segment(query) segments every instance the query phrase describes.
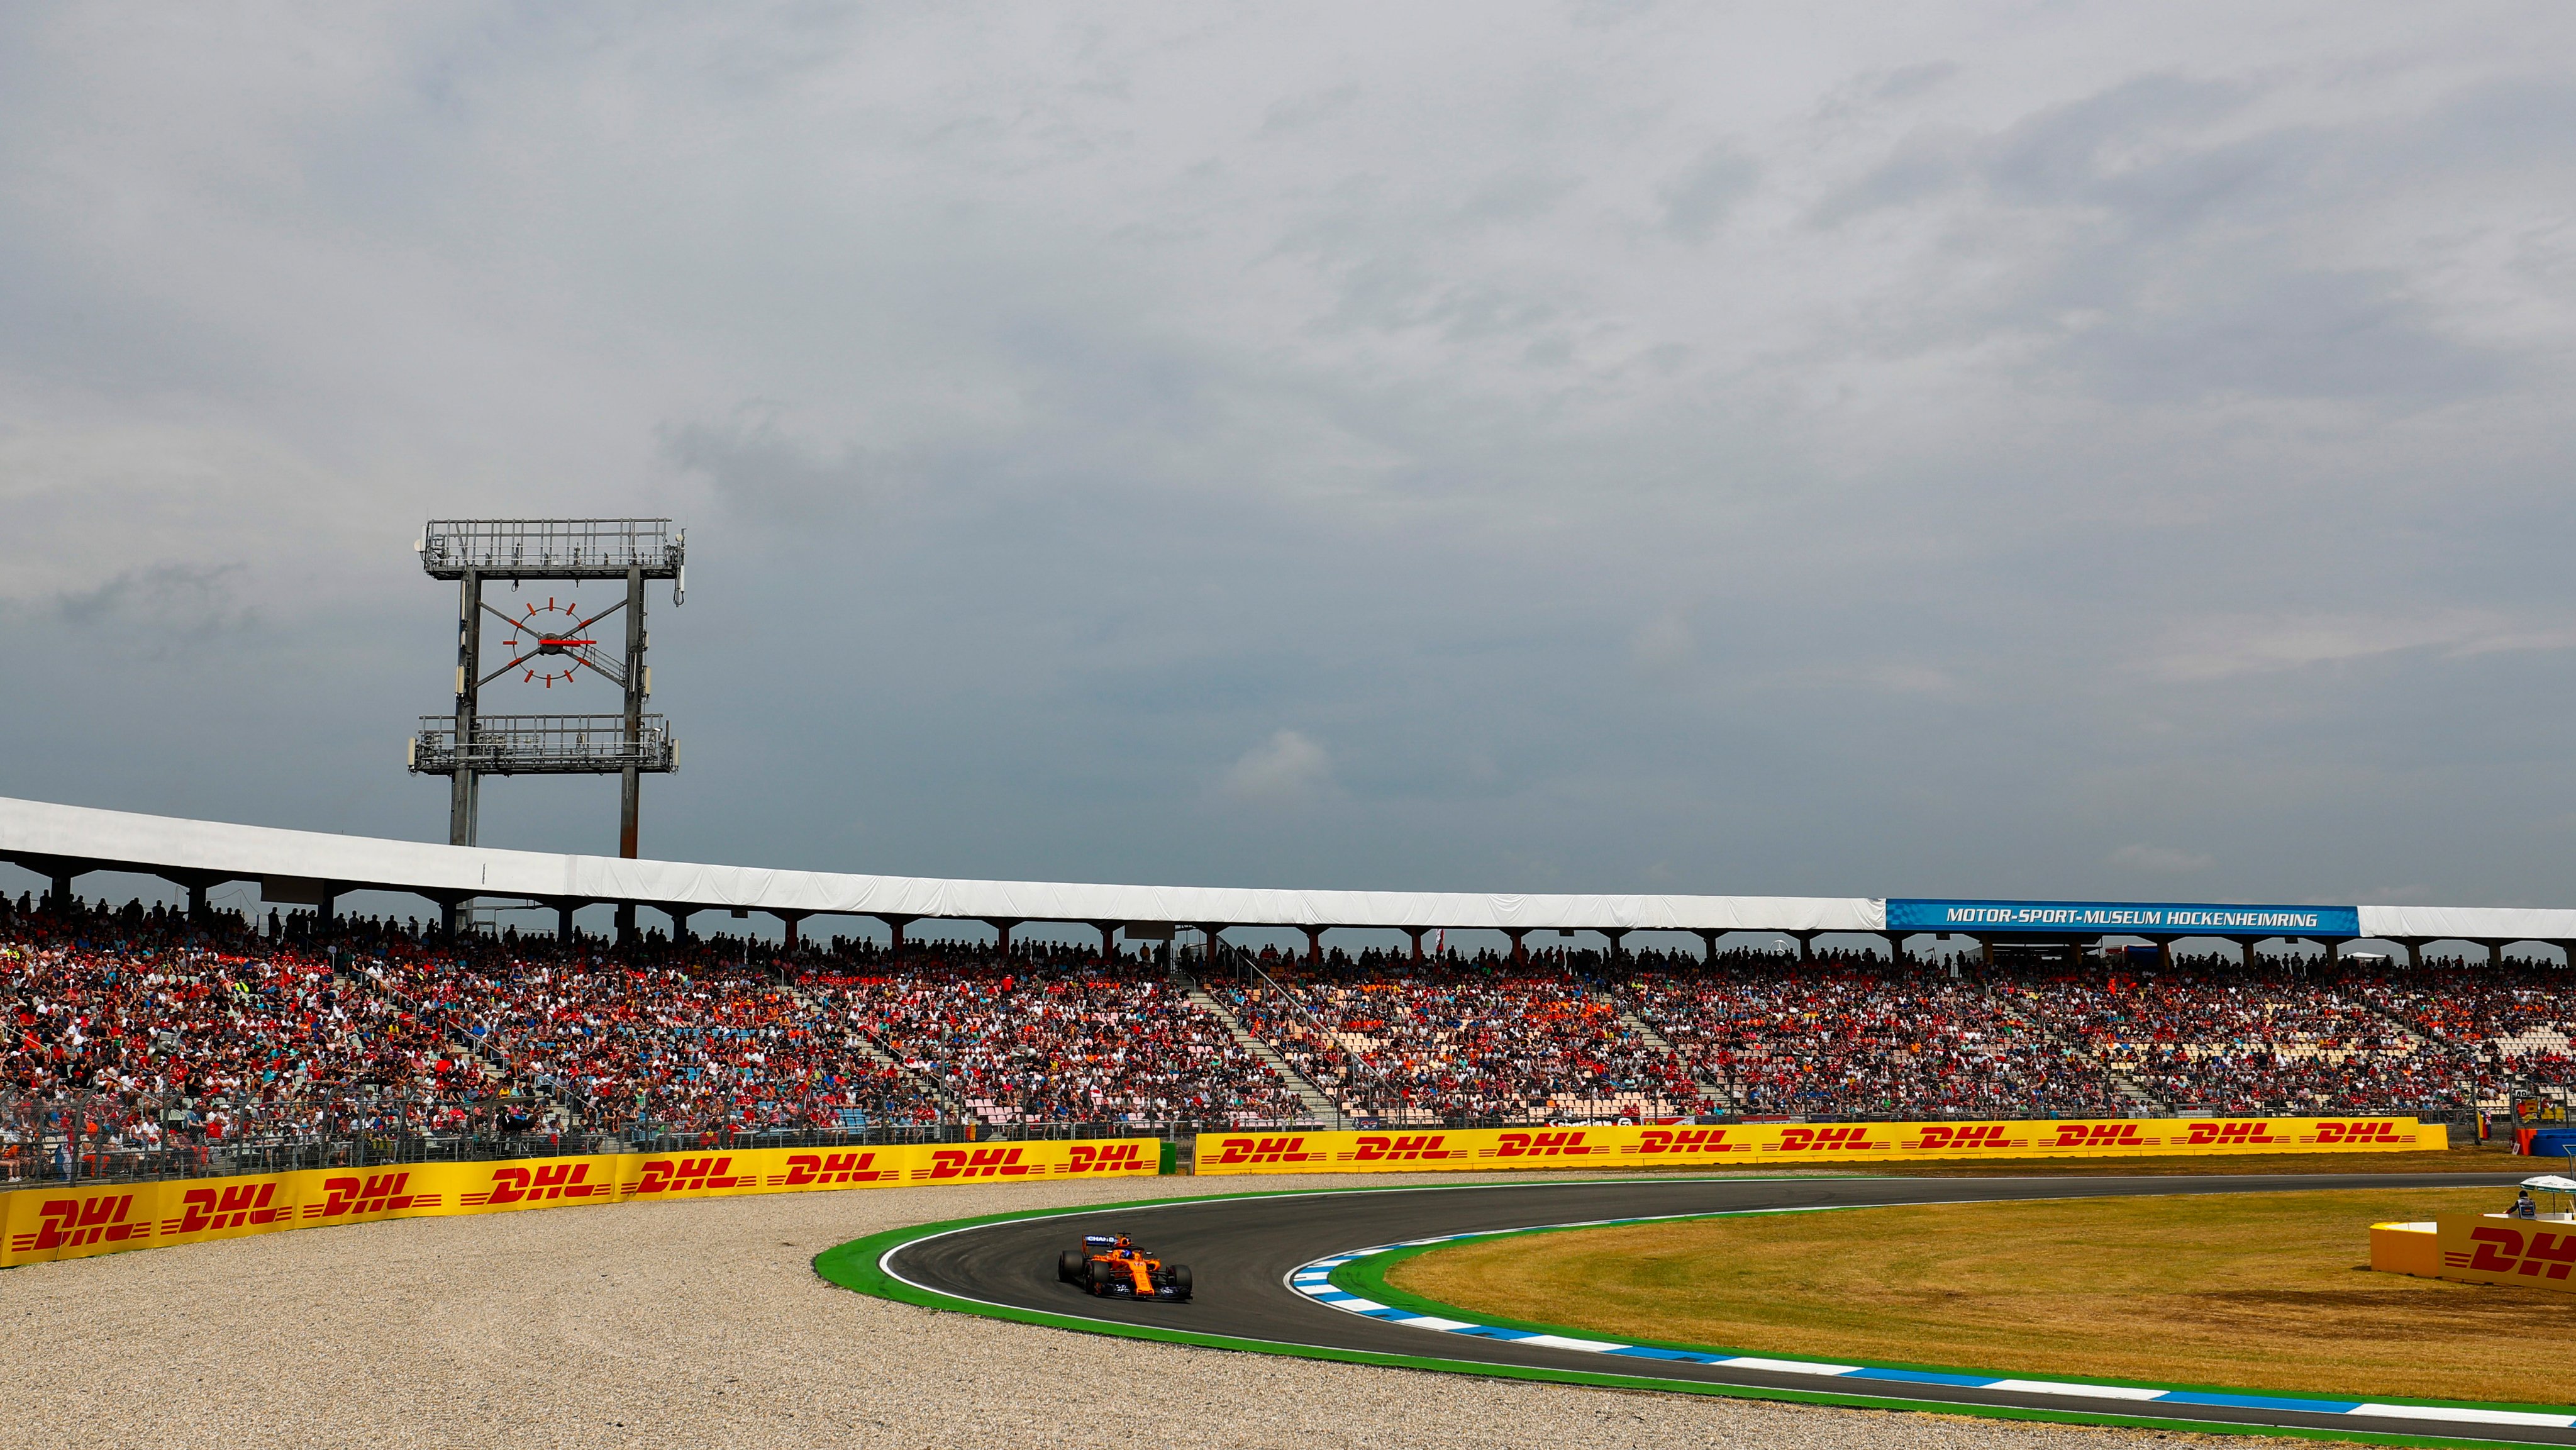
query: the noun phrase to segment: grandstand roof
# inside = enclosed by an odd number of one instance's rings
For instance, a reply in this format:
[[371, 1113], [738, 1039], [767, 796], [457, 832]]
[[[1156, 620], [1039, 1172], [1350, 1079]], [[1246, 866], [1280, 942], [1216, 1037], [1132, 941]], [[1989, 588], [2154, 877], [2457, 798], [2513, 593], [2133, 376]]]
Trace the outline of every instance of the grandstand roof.
[[44, 858], [157, 874], [170, 870], [227, 879], [327, 880], [340, 890], [376, 888], [417, 892], [435, 899], [469, 895], [926, 919], [1421, 928], [1874, 932], [1884, 928], [1883, 902], [1867, 898], [1492, 894], [1323, 891], [991, 881], [829, 873], [463, 847], [172, 818], [0, 798], [0, 856], [42, 871]]
[[[334, 890], [383, 889], [417, 893], [438, 901], [481, 895], [576, 903], [604, 902], [881, 918], [1243, 926], [1884, 933], [1890, 916], [1885, 898], [1602, 894], [1549, 895], [1301, 890], [991, 881], [834, 873], [463, 847], [165, 817], [0, 797], [0, 857], [47, 874], [60, 867], [126, 870], [186, 880], [328, 881]], [[2274, 933], [2318, 937], [2348, 935], [2393, 940], [2576, 941], [2576, 910], [2363, 905], [2352, 909], [2358, 933], [2310, 930]], [[2118, 926], [2088, 934], [2138, 934]]]

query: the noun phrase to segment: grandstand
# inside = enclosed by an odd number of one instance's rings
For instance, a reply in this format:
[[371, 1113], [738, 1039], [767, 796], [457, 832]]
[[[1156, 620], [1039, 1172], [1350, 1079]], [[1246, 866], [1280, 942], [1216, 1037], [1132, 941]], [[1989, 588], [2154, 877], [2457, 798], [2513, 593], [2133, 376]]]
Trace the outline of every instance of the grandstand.
[[[834, 880], [747, 873], [803, 902], [856, 881], [907, 905], [939, 896], [953, 918], [985, 903], [974, 892], [1055, 893], [1097, 940], [1060, 942], [1003, 915], [995, 941], [920, 940], [900, 930], [928, 914], [888, 909], [890, 941], [694, 937], [684, 923], [615, 941], [588, 935], [450, 932], [444, 914], [395, 920], [273, 908], [261, 919], [207, 905], [205, 855], [243, 847], [203, 823], [171, 823], [159, 861], [135, 855], [140, 817], [117, 817], [80, 851], [64, 851], [66, 808], [0, 802], [0, 855], [45, 873], [55, 889], [0, 902], [0, 1000], [10, 1019], [0, 1066], [0, 1176], [203, 1171], [330, 1156], [538, 1153], [617, 1143], [832, 1141], [1306, 1124], [1407, 1125], [1758, 1117], [1829, 1119], [2392, 1113], [2459, 1122], [2573, 1087], [2566, 966], [2481, 935], [2457, 938], [2483, 954], [2425, 954], [2426, 937], [2386, 937], [2405, 957], [2344, 954], [2366, 918], [2427, 908], [2322, 908], [2328, 952], [2254, 952], [2250, 927], [2230, 953], [2100, 948], [2065, 931], [1947, 935], [1923, 953], [1884, 924], [1921, 904], [1875, 901], [1877, 934], [1828, 933], [1842, 899], [1414, 897]], [[152, 867], [190, 887], [189, 909], [81, 901], [70, 881], [103, 865]], [[1504, 948], [1428, 950], [1408, 920], [1517, 919]], [[1333, 909], [1409, 932], [1409, 947], [1328, 950], [1313, 916]], [[1174, 951], [1164, 930], [1120, 944], [1114, 906], [1206, 921], [1206, 946]], [[378, 842], [349, 847], [341, 860], [455, 874], [449, 848]], [[2440, 912], [2429, 926], [2568, 931], [2576, 914]], [[1226, 944], [1224, 925], [1282, 923], [1305, 929], [1305, 952]], [[1700, 952], [1623, 946], [1654, 923], [1700, 936]], [[1566, 938], [1588, 921], [1605, 948], [1532, 948], [1520, 938], [1544, 925]], [[1766, 909], [1790, 922], [1762, 941], [1720, 933]], [[735, 891], [720, 868], [691, 868], [702, 891]], [[646, 863], [623, 862], [658, 894], [675, 889]], [[2058, 950], [1996, 954], [1994, 944], [2036, 939]], [[588, 868], [545, 857], [560, 885]]]

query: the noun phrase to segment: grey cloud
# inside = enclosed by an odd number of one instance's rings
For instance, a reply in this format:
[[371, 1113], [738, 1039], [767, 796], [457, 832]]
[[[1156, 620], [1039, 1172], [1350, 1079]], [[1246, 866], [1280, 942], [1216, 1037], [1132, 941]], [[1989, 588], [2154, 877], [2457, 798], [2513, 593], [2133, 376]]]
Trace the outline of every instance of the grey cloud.
[[[461, 11], [316, 10], [136, 27], [78, 4], [0, 23], [0, 563], [13, 604], [0, 629], [0, 792], [435, 838], [439, 798], [392, 763], [402, 726], [444, 694], [452, 620], [404, 547], [424, 514], [670, 513], [692, 526], [689, 606], [656, 615], [657, 701], [689, 739], [689, 770], [649, 789], [648, 852], [934, 874], [1404, 887], [1948, 892], [2079, 896], [2137, 889], [2226, 839], [2193, 889], [2292, 900], [2393, 880], [2441, 899], [2557, 899], [2575, 779], [2556, 726], [2576, 711], [2557, 544], [2576, 524], [2564, 477], [2570, 44], [2551, 11], [2351, 4], [2138, 27], [2077, 6], [2015, 12], [2009, 46], [1938, 10], [1860, 28], [1784, 8], [1755, 45], [1735, 12], [1502, 3], [1455, 16], [1134, 5], [1077, 22], [995, 25], [940, 7], [678, 13], [469, 4]], [[589, 783], [509, 783], [486, 803], [495, 843], [596, 850], [612, 814]], [[276, 643], [310, 616], [293, 670], [238, 670], [241, 649], [146, 659], [133, 644], [208, 618]]]
[[62, 591], [51, 600], [51, 613], [66, 626], [85, 632], [114, 631], [156, 652], [256, 628], [259, 612], [241, 596], [247, 571], [239, 564], [204, 566], [167, 563], [123, 572], [88, 589]]
[[1760, 176], [1759, 165], [1728, 144], [1710, 147], [1688, 168], [1665, 187], [1661, 195], [1664, 228], [1673, 235], [1691, 243], [1705, 242], [1736, 205], [1756, 187]]

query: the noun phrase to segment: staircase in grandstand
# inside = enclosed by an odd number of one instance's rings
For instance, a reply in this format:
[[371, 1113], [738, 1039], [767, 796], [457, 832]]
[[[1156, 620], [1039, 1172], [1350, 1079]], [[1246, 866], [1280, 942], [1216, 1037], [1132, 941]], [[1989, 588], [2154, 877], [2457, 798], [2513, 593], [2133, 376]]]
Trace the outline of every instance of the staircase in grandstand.
[[[1273, 1045], [1250, 1032], [1233, 1013], [1176, 965], [1173, 969], [1173, 983], [1224, 1026], [1234, 1041], [1269, 1067], [1296, 1094], [1310, 1118], [1339, 1127], [1348, 1127], [1348, 1119], [1337, 1104], [1277, 1051]], [[1240, 949], [1219, 944], [1218, 966], [1227, 966]]]
[[[966, 1102], [936, 1078], [917, 1071], [891, 1053], [859, 1020], [859, 1015], [854, 1009], [850, 1017], [847, 1042], [872, 1060], [895, 1071], [904, 1082], [941, 1107], [943, 1117], [964, 1120], [974, 1116]], [[819, 1016], [828, 1016], [828, 1008], [791, 979], [785, 984], [788, 991]]]
[[1724, 1110], [1739, 1106], [1741, 1101], [1730, 1086], [1718, 1083], [1687, 1063], [1668, 1039], [1624, 1001], [1611, 994], [1611, 1000], [1617, 1005], [1620, 1024], [1666, 1057], [1687, 1068], [1692, 1083], [1711, 1107]]

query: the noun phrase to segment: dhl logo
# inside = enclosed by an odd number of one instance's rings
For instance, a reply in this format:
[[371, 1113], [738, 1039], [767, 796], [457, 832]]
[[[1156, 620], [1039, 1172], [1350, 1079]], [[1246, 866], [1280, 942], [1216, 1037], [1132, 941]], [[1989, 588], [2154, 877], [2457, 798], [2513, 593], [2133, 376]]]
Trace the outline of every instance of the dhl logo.
[[1641, 1154], [1692, 1153], [1750, 1151], [1750, 1144], [1731, 1144], [1725, 1141], [1725, 1130], [1708, 1128], [1674, 1129], [1650, 1129], [1643, 1130], [1638, 1150]]
[[1445, 1134], [1424, 1134], [1420, 1135], [1365, 1135], [1358, 1138], [1351, 1156], [1354, 1161], [1442, 1160], [1455, 1156], [1464, 1156], [1463, 1151], [1444, 1149]]
[[2412, 1143], [2415, 1135], [2399, 1133], [2396, 1122], [2391, 1120], [2349, 1122], [2319, 1121], [2313, 1141], [2318, 1144]]
[[16, 1236], [9, 1246], [14, 1254], [62, 1248], [81, 1248], [104, 1242], [122, 1242], [151, 1235], [152, 1224], [127, 1222], [134, 1194], [45, 1201], [39, 1208], [40, 1224], [35, 1232]]
[[2054, 1140], [2049, 1146], [2062, 1149], [2071, 1148], [2139, 1147], [2146, 1145], [2141, 1126], [2134, 1123], [2069, 1123], [2057, 1125]]
[[1019, 1147], [996, 1147], [967, 1150], [938, 1150], [933, 1153], [933, 1165], [927, 1170], [915, 1170], [915, 1178], [926, 1177], [934, 1180], [1022, 1176], [1042, 1171], [1039, 1165], [1021, 1162], [1024, 1149]]
[[165, 1233], [192, 1233], [275, 1223], [288, 1217], [289, 1209], [272, 1205], [278, 1184], [272, 1182], [190, 1190], [182, 1195], [183, 1216], [162, 1226]]
[[876, 1155], [873, 1151], [823, 1154], [801, 1153], [789, 1155], [787, 1174], [770, 1176], [770, 1185], [794, 1187], [875, 1182], [896, 1176], [895, 1170], [877, 1170], [873, 1166]]
[[1783, 1129], [1778, 1152], [1869, 1150], [1882, 1146], [1868, 1141], [1866, 1126], [1822, 1126], [1818, 1127], [1791, 1127]]
[[1963, 1149], [1991, 1149], [2015, 1146], [2007, 1137], [2008, 1124], [1924, 1125], [1919, 1140], [1900, 1145], [1912, 1150]]
[[591, 1165], [585, 1161], [542, 1165], [534, 1168], [506, 1167], [494, 1170], [492, 1188], [485, 1195], [460, 1194], [460, 1203], [468, 1206], [480, 1203], [496, 1206], [515, 1203], [533, 1203], [607, 1195], [609, 1185], [585, 1183]]
[[2469, 1235], [2473, 1247], [2470, 1253], [2450, 1252], [2444, 1255], [2447, 1266], [2502, 1275], [2507, 1274], [2565, 1280], [2576, 1261], [2576, 1233], [2556, 1234], [2499, 1227], [2477, 1227]]
[[421, 1200], [405, 1191], [410, 1175], [407, 1171], [387, 1174], [337, 1177], [324, 1180], [325, 1202], [305, 1206], [304, 1215], [308, 1220], [406, 1210]]
[[2265, 1132], [2269, 1125], [2267, 1120], [2239, 1120], [2224, 1122], [2190, 1122], [2184, 1143], [2195, 1146], [2217, 1145], [2221, 1146], [2287, 1144], [2292, 1140], [2286, 1136], [2267, 1136]]
[[682, 1158], [647, 1161], [632, 1191], [640, 1195], [750, 1186], [748, 1174], [739, 1177], [727, 1175], [733, 1161], [730, 1156], [707, 1158]]
[[1560, 1132], [1502, 1133], [1493, 1152], [1498, 1157], [1582, 1156], [1596, 1152], [1609, 1153], [1610, 1147], [1588, 1145], [1582, 1130], [1569, 1130]]
[[1299, 1136], [1288, 1137], [1226, 1138], [1221, 1141], [1221, 1151], [1215, 1162], [1222, 1164], [1290, 1163], [1322, 1160], [1325, 1154], [1305, 1151], [1306, 1138]]
[[1069, 1161], [1063, 1170], [1069, 1173], [1132, 1171], [1143, 1168], [1145, 1141], [1136, 1141], [1097, 1146], [1082, 1144], [1072, 1145], [1069, 1150]]

